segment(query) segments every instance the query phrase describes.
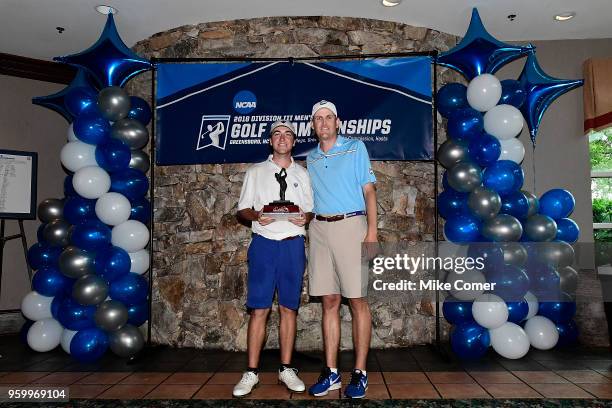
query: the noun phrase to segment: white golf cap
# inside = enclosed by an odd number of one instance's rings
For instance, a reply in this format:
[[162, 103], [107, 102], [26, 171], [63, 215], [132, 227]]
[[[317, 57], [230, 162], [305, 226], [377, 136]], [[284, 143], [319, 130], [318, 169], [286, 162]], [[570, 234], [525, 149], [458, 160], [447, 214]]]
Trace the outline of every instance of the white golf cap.
[[288, 121], [284, 121], [278, 120], [280, 121], [275, 121], [271, 126], [270, 131], [270, 135], [272, 135], [276, 128], [277, 128], [281, 126], [287, 127], [293, 134], [295, 138], [296, 132], [294, 125], [290, 122]]
[[312, 116], [314, 116], [317, 111], [322, 108], [326, 108], [333, 112], [334, 116], [338, 116], [336, 107], [332, 102], [324, 100], [322, 100], [314, 104], [314, 105], [312, 109]]

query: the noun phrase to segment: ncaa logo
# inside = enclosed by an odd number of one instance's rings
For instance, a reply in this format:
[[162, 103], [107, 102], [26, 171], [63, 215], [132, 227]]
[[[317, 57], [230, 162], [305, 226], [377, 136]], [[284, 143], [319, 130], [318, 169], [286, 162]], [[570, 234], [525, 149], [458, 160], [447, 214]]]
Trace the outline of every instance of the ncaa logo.
[[242, 90], [235, 95], [233, 99], [233, 106], [236, 112], [240, 114], [248, 114], [254, 110], [257, 106], [257, 100], [255, 94], [250, 91], [246, 90]]

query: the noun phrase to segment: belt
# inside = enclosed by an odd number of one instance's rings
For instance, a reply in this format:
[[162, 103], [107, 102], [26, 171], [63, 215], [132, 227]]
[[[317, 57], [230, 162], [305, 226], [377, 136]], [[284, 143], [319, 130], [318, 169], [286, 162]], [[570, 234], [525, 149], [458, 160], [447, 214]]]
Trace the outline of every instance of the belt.
[[320, 221], [333, 222], [343, 220], [343, 219], [361, 215], [365, 215], [367, 213], [364, 211], [355, 211], [349, 213], [336, 215], [328, 216], [316, 215], [316, 219]]

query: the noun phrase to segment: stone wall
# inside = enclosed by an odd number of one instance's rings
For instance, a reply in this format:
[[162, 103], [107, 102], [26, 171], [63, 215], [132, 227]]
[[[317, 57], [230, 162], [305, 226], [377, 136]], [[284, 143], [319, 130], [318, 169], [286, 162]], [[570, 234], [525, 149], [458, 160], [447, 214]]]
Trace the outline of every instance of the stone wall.
[[[247, 164], [156, 167], [155, 178], [154, 282], [153, 291], [153, 341], [158, 343], [178, 346], [246, 350], [247, 313], [244, 306], [247, 267], [246, 255], [251, 230], [236, 219], [236, 205]], [[456, 44], [456, 37], [429, 29], [376, 20], [329, 17], [309, 17], [297, 18], [275, 17], [208, 23], [182, 27], [158, 34], [136, 44], [134, 50], [141, 56], [162, 58], [251, 57], [263, 58], [320, 56], [438, 50], [444, 51]], [[412, 162], [374, 162], [373, 167], [377, 177], [379, 236], [384, 242], [433, 240], [434, 201], [432, 164]], [[435, 305], [429, 302], [400, 301], [372, 298], [373, 327], [372, 346], [380, 348], [429, 343], [434, 338]], [[297, 350], [321, 349], [321, 305], [310, 301], [304, 288], [298, 320]], [[151, 100], [151, 74], [147, 73], [130, 82], [129, 91]], [[347, 306], [342, 306], [342, 349], [351, 349], [351, 317]], [[272, 310], [266, 347], [278, 347], [278, 313]], [[457, 73], [440, 67], [438, 73], [439, 86], [447, 82], [462, 80]], [[446, 138], [440, 118], [437, 123], [440, 143]], [[443, 339], [447, 338], [448, 325], [442, 319]]]

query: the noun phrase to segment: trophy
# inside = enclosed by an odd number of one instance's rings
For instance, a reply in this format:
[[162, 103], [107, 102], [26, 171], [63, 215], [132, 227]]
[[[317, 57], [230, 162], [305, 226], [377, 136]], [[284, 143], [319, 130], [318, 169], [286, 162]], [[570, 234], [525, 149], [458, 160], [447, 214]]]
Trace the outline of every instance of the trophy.
[[277, 220], [285, 220], [299, 216], [300, 210], [298, 206], [292, 202], [285, 199], [285, 194], [287, 187], [286, 177], [287, 177], [286, 169], [283, 167], [279, 173], [275, 173], [275, 177], [280, 186], [280, 200], [276, 200], [268, 204], [263, 206], [262, 213], [264, 216], [273, 218]]

